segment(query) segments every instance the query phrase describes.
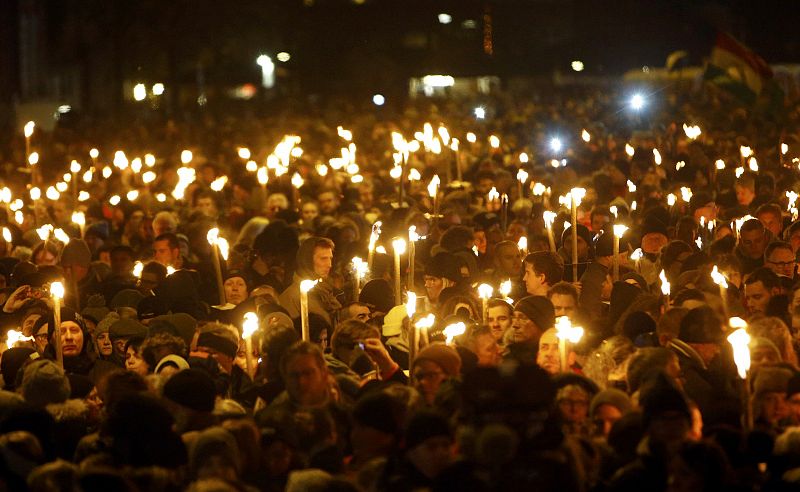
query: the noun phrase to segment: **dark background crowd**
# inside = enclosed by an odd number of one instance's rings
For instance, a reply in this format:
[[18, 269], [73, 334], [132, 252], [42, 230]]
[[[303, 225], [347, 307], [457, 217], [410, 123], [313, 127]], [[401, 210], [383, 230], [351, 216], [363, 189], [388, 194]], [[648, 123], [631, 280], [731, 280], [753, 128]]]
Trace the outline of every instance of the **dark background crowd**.
[[[800, 228], [792, 194], [799, 174], [798, 110], [791, 93], [783, 107], [744, 107], [719, 90], [667, 84], [640, 90], [643, 107], [631, 108], [631, 92], [594, 87], [502, 92], [490, 99], [411, 102], [400, 114], [381, 114], [345, 103], [287, 104], [270, 115], [212, 112], [172, 119], [82, 120], [9, 139], [0, 150], [5, 214], [0, 244], [1, 324], [9, 345], [0, 358], [4, 390], [0, 394], [0, 486], [7, 490], [704, 490], [792, 490], [800, 480], [800, 365], [800, 301], [796, 281]], [[747, 322], [751, 368], [742, 379], [727, 340], [732, 316]], [[574, 220], [561, 197], [578, 186], [586, 190]], [[585, 331], [579, 341], [560, 342], [562, 316]], [[50, 285], [57, 280], [67, 288], [56, 321]], [[392, 241], [415, 235], [400, 259], [398, 280]], [[392, 146], [393, 131], [416, 143], [405, 157]], [[307, 330], [303, 330], [303, 280], [319, 280], [307, 295]], [[208, 237], [213, 227], [231, 245], [226, 255]], [[370, 264], [363, 278], [353, 266], [354, 256]], [[259, 327], [250, 334], [244, 314], [255, 313]], [[478, 297], [480, 283], [494, 287], [489, 300]], [[615, 246], [613, 225], [628, 226]], [[39, 152], [39, 162], [26, 165], [30, 152]], [[487, 112], [476, 120], [476, 105]]]

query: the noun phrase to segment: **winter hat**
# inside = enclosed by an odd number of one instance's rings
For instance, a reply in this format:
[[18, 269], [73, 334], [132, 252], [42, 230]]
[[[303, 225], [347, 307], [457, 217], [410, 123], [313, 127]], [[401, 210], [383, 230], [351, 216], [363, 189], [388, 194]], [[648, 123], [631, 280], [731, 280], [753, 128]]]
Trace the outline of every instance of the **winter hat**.
[[[614, 233], [610, 232], [602, 232], [597, 235], [594, 243], [595, 253], [595, 257], [602, 257], [613, 256], [613, 251]], [[623, 235], [623, 236], [619, 241], [619, 252], [626, 252], [629, 248], [629, 241], [627, 237]]]
[[174, 314], [158, 316], [152, 320], [163, 320], [173, 325], [176, 329], [179, 335], [187, 344], [189, 346], [193, 340], [197, 327], [197, 319], [186, 313], [174, 313]]
[[754, 384], [754, 389], [753, 393], [755, 397], [763, 396], [767, 393], [786, 393], [789, 382], [795, 374], [790, 370], [785, 368], [764, 366], [759, 368], [755, 373]]
[[372, 279], [363, 286], [359, 295], [359, 302], [376, 307], [377, 312], [388, 313], [394, 305], [392, 286], [384, 279]]
[[178, 355], [174, 354], [169, 354], [171, 355], [164, 356], [157, 364], [154, 371], [154, 374], [159, 374], [162, 369], [166, 367], [174, 367], [179, 370], [189, 369], [190, 367], [189, 363], [182, 357]]
[[668, 233], [667, 224], [668, 216], [665, 218], [660, 217], [658, 213], [650, 213], [645, 217], [641, 227], [641, 234], [642, 238], [649, 234], [657, 234], [665, 236], [663, 237], [668, 237]]
[[794, 374], [787, 383], [786, 394], [786, 398], [789, 399], [795, 394], [800, 393], [800, 374]]
[[198, 473], [200, 468], [208, 465], [207, 460], [212, 457], [218, 457], [224, 460], [235, 469], [238, 473], [241, 469], [241, 459], [238, 445], [234, 436], [231, 432], [221, 427], [217, 426], [208, 428], [200, 432], [191, 445], [189, 452], [189, 459], [191, 474], [195, 477]]
[[15, 389], [15, 384], [18, 372], [28, 360], [31, 360], [31, 356], [37, 352], [33, 349], [25, 347], [13, 347], [3, 352], [0, 358], [0, 369], [3, 378], [5, 390], [12, 391]]
[[82, 309], [80, 314], [85, 318], [92, 320], [96, 324], [106, 317], [109, 311], [105, 304], [105, 300], [102, 295], [91, 295], [87, 301], [87, 306]]
[[64, 247], [61, 253], [59, 263], [62, 267], [73, 266], [73, 265], [80, 266], [87, 268], [90, 266], [92, 254], [86, 242], [81, 239], [72, 239]]
[[374, 392], [363, 397], [357, 401], [353, 413], [353, 418], [355, 422], [362, 426], [371, 428], [387, 434], [398, 435], [402, 428], [402, 422], [404, 407], [394, 398], [388, 394], [383, 392]]
[[216, 389], [213, 381], [209, 375], [204, 371], [199, 369], [190, 368], [179, 371], [169, 378], [165, 384], [163, 390], [163, 396], [167, 399], [184, 407], [200, 412], [211, 412], [214, 408], [216, 397]]
[[629, 396], [624, 392], [615, 388], [608, 388], [597, 393], [591, 401], [589, 414], [593, 416], [596, 410], [601, 406], [606, 404], [611, 405], [618, 409], [623, 415], [629, 412], [632, 408]]
[[722, 340], [723, 334], [720, 320], [712, 308], [703, 306], [691, 309], [681, 321], [679, 332], [679, 339], [686, 343], [704, 344], [705, 343], [717, 343]]
[[128, 307], [136, 309], [140, 301], [146, 297], [143, 294], [137, 290], [133, 289], [124, 289], [115, 294], [110, 303], [110, 307], [114, 309], [122, 307]]
[[153, 295], [149, 295], [140, 300], [137, 306], [137, 313], [140, 320], [153, 318], [167, 313], [169, 309], [163, 297]]
[[644, 291], [648, 291], [648, 286], [647, 282], [641, 274], [631, 271], [622, 275], [621, 278], [622, 281], [634, 280], [640, 288]]
[[415, 414], [409, 422], [405, 434], [405, 448], [409, 450], [413, 449], [427, 440], [436, 437], [445, 437], [452, 440], [452, 436], [448, 420], [443, 416], [438, 413], [426, 410], [424, 410]]
[[55, 362], [45, 359], [40, 359], [31, 363], [25, 368], [20, 388], [20, 392], [28, 403], [37, 407], [43, 407], [49, 404], [65, 402], [70, 396], [71, 391], [69, 382], [63, 370]]
[[[64, 306], [60, 308], [61, 323], [69, 321], [77, 323], [81, 328], [85, 335], [86, 333], [86, 328], [83, 320], [81, 316], [71, 308]], [[46, 316], [41, 316], [34, 325], [32, 332], [37, 334], [42, 326], [47, 325], [48, 333], [48, 339], [51, 338], [55, 330], [55, 321], [52, 311]]]
[[384, 322], [382, 332], [384, 337], [390, 337], [399, 336], [402, 331], [402, 325], [404, 320], [407, 316], [406, 306], [402, 305], [400, 306], [396, 306], [390, 309], [384, 318]]
[[439, 343], [435, 343], [428, 346], [419, 352], [413, 362], [412, 368], [422, 361], [431, 361], [439, 365], [448, 377], [455, 377], [459, 375], [461, 367], [461, 360], [456, 350], [446, 345]]
[[622, 335], [634, 342], [640, 335], [656, 332], [656, 323], [650, 315], [642, 311], [633, 311], [625, 319], [622, 329]]
[[555, 312], [551, 301], [543, 296], [527, 296], [517, 302], [514, 307], [514, 311], [519, 311], [526, 315], [531, 320], [542, 330], [546, 330], [555, 326]]
[[249, 291], [251, 287], [251, 282], [249, 277], [243, 270], [233, 269], [225, 272], [223, 278], [225, 280], [237, 277], [241, 278], [245, 283], [247, 290]]
[[146, 337], [148, 333], [147, 327], [135, 319], [127, 318], [121, 318], [116, 321], [110, 326], [109, 331], [111, 339], [139, 337]]
[[235, 358], [238, 351], [239, 344], [239, 340], [232, 330], [227, 328], [223, 325], [217, 323], [209, 324], [207, 329], [203, 329], [197, 339], [197, 346], [210, 348], [231, 358]]
[[677, 412], [683, 414], [687, 420], [691, 420], [691, 415], [688, 403], [684, 394], [663, 374], [658, 374], [650, 383], [641, 388], [639, 402], [643, 416], [643, 422], [646, 428], [652, 420], [659, 415], [668, 412]]
[[[585, 226], [581, 224], [578, 224], [577, 229], [577, 235], [585, 241], [590, 248], [593, 246], [594, 234]], [[565, 228], [562, 233], [561, 238], [561, 245], [565, 244], [571, 240], [572, 234], [571, 226]]]
[[609, 308], [609, 319], [612, 324], [616, 323], [620, 317], [640, 294], [642, 294], [642, 290], [637, 285], [633, 285], [622, 281], [618, 281], [613, 283], [610, 299]]
[[293, 325], [292, 319], [285, 313], [278, 311], [273, 311], [265, 316], [267, 323], [267, 329], [270, 329], [281, 326], [292, 327]]
[[424, 269], [425, 275], [441, 278], [445, 278], [454, 282], [458, 282], [463, 279], [460, 269], [460, 262], [458, 258], [451, 253], [445, 252], [440, 252], [430, 258], [426, 264]]
[[100, 335], [98, 334], [109, 332], [111, 327], [116, 321], [120, 320], [120, 317], [118, 313], [111, 311], [97, 323], [94, 331], [95, 335]]

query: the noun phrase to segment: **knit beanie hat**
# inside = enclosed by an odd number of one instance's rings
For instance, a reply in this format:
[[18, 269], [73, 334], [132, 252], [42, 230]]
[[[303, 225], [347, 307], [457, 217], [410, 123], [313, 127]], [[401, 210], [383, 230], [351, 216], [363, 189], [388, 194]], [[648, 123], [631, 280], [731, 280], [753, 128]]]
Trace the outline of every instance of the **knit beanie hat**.
[[394, 398], [386, 393], [378, 391], [367, 395], [358, 400], [353, 411], [353, 415], [354, 421], [362, 426], [371, 428], [387, 434], [398, 435], [402, 427], [402, 420], [404, 407]]
[[425, 265], [425, 275], [441, 278], [445, 278], [458, 283], [462, 278], [460, 267], [460, 262], [456, 256], [451, 253], [445, 252], [440, 252], [431, 257]]
[[[582, 238], [586, 242], [590, 249], [593, 249], [593, 244], [594, 235], [587, 227], [582, 224], [578, 224], [577, 229], [577, 233], [578, 237]], [[565, 228], [562, 233], [561, 238], [561, 244], [571, 241], [572, 233], [571, 226]]]
[[13, 347], [3, 352], [0, 358], [0, 370], [2, 374], [4, 385], [4, 389], [10, 391], [14, 391], [18, 372], [22, 367], [31, 357], [36, 351], [27, 347]]
[[140, 301], [146, 297], [143, 294], [137, 290], [133, 289], [124, 289], [115, 294], [110, 303], [110, 307], [113, 309], [123, 307], [128, 307], [136, 309]]
[[237, 277], [241, 278], [245, 283], [247, 290], [249, 291], [251, 287], [250, 277], [242, 270], [234, 269], [230, 269], [232, 270], [227, 270], [224, 274], [223, 279], [226, 280]]
[[607, 404], [613, 406], [619, 410], [623, 415], [629, 412], [632, 408], [629, 396], [624, 392], [615, 388], [608, 388], [601, 391], [595, 395], [590, 404], [590, 411], [589, 415], [593, 416], [596, 410], [601, 406]]
[[658, 374], [650, 383], [641, 388], [639, 401], [642, 412], [644, 424], [646, 428], [652, 420], [659, 415], [668, 412], [677, 412], [683, 414], [687, 420], [691, 420], [691, 415], [688, 403], [684, 394], [663, 374]]
[[800, 393], [800, 374], [794, 374], [787, 383], [786, 394], [786, 398], [789, 399], [795, 394]]
[[86, 242], [81, 239], [72, 239], [64, 247], [62, 251], [59, 263], [63, 267], [76, 265], [88, 268], [91, 263], [91, 252]]
[[25, 368], [20, 389], [23, 396], [28, 403], [37, 407], [43, 407], [49, 404], [65, 402], [70, 396], [71, 391], [69, 382], [63, 370], [55, 362], [45, 359], [39, 359], [30, 364]]
[[721, 325], [721, 321], [713, 309], [707, 306], [702, 306], [690, 310], [687, 314], [681, 321], [679, 332], [679, 339], [686, 343], [704, 344], [705, 343], [717, 343], [721, 341], [723, 336]]
[[413, 449], [427, 440], [436, 437], [441, 437], [452, 438], [449, 422], [446, 418], [438, 413], [426, 410], [424, 410], [415, 414], [409, 422], [405, 435], [405, 448], [409, 450]]
[[385, 316], [382, 332], [384, 337], [390, 337], [399, 336], [402, 331], [402, 325], [403, 321], [407, 316], [407, 311], [405, 305], [392, 307]]
[[110, 337], [113, 339], [121, 338], [146, 337], [148, 333], [147, 327], [135, 319], [127, 318], [120, 318], [112, 324], [109, 329]]
[[231, 358], [235, 358], [239, 347], [239, 340], [232, 330], [227, 328], [223, 325], [219, 324], [206, 325], [210, 328], [204, 328], [198, 337], [197, 346], [210, 348]]
[[206, 461], [212, 457], [219, 457], [226, 461], [238, 472], [241, 470], [241, 461], [239, 448], [236, 440], [233, 434], [229, 431], [219, 426], [208, 428], [200, 432], [194, 441], [193, 441], [189, 450], [189, 458], [190, 468], [192, 475], [197, 475], [200, 467], [210, 464]]
[[[602, 257], [613, 256], [613, 250], [614, 234], [611, 232], [602, 232], [596, 236], [594, 245], [595, 251], [595, 257]], [[619, 241], [619, 252], [626, 252], [629, 248], [629, 242], [626, 236], [623, 236]]]
[[526, 315], [529, 319], [535, 322], [540, 329], [545, 330], [552, 328], [555, 324], [555, 311], [551, 301], [547, 298], [543, 296], [528, 296], [518, 301], [514, 308], [515, 311], [519, 311]]
[[641, 234], [642, 238], [649, 234], [659, 234], [668, 237], [667, 221], [669, 220], [669, 216], [663, 209], [659, 210], [657, 209], [645, 216], [641, 227]]
[[204, 371], [199, 369], [189, 368], [180, 371], [174, 374], [165, 384], [163, 390], [163, 395], [166, 399], [185, 407], [200, 412], [211, 412], [214, 408], [216, 397], [216, 389], [213, 381], [209, 375]]
[[753, 394], [757, 397], [762, 396], [768, 393], [786, 393], [788, 384], [794, 375], [792, 371], [787, 368], [763, 366], [756, 371], [754, 376], [754, 389]]
[[436, 343], [428, 346], [419, 352], [413, 362], [413, 367], [423, 360], [431, 361], [440, 366], [448, 377], [455, 377], [460, 374], [461, 364], [461, 360], [456, 350], [446, 345], [440, 343]]
[[111, 326], [121, 318], [118, 313], [111, 311], [97, 323], [94, 332], [96, 336], [102, 333], [110, 332]]
[[393, 291], [389, 283], [384, 279], [372, 279], [363, 286], [359, 295], [359, 302], [373, 306], [379, 311], [383, 313], [388, 313], [390, 309], [394, 306]]
[[[85, 324], [82, 318], [74, 309], [64, 306], [60, 308], [60, 318], [61, 323], [69, 321], [74, 322], [80, 326], [82, 331], [86, 334], [86, 329]], [[55, 322], [53, 312], [51, 312], [46, 316], [42, 316], [35, 322], [32, 333], [38, 333], [40, 328], [45, 325], [47, 325], [48, 333], [48, 339], [51, 338], [55, 330]]]
[[105, 306], [105, 300], [102, 295], [91, 295], [87, 301], [87, 306], [82, 309], [80, 314], [85, 318], [92, 320], [96, 324], [100, 322], [109, 313], [109, 309]]
[[153, 321], [160, 320], [170, 323], [175, 327], [179, 335], [187, 344], [189, 346], [193, 340], [197, 327], [197, 319], [186, 313], [173, 313], [175, 314], [163, 315], [153, 318]]

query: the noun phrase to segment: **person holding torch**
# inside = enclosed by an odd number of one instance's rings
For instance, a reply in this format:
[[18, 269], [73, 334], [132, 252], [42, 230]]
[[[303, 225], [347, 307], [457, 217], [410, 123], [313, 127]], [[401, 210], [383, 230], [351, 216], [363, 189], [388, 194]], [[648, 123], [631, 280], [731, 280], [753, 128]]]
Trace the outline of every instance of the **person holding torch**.
[[297, 254], [297, 266], [292, 284], [283, 291], [279, 297], [279, 303], [287, 310], [290, 317], [295, 318], [301, 317], [301, 294], [300, 289], [301, 283], [305, 280], [311, 281], [320, 280], [314, 287], [307, 292], [309, 312], [318, 314], [323, 317], [328, 324], [332, 326], [336, 312], [342, 307], [343, 293], [332, 284], [329, 277], [333, 264], [333, 256], [334, 244], [329, 238], [311, 237], [302, 242]]

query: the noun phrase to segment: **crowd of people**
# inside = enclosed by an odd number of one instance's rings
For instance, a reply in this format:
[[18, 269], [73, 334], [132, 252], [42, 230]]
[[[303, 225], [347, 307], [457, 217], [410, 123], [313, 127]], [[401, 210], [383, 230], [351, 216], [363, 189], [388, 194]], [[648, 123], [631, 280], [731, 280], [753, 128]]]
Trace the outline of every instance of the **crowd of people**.
[[[796, 202], [800, 115], [793, 105], [780, 118], [738, 106], [722, 92], [663, 90], [648, 95], [645, 108], [629, 109], [624, 92], [583, 88], [500, 94], [481, 102], [458, 100], [410, 103], [399, 115], [346, 106], [293, 108], [270, 116], [197, 116], [181, 120], [97, 122], [16, 136], [0, 152], [3, 177], [0, 252], [0, 332], [7, 341], [0, 357], [0, 490], [382, 491], [435, 490], [691, 491], [792, 490], [800, 481], [800, 284], [796, 281], [800, 232]], [[748, 367], [735, 354], [727, 335], [744, 325], [750, 337]], [[582, 336], [566, 341], [562, 327], [583, 328]], [[51, 288], [56, 281], [65, 285], [63, 300]], [[247, 325], [250, 312], [259, 320], [254, 333]]]

